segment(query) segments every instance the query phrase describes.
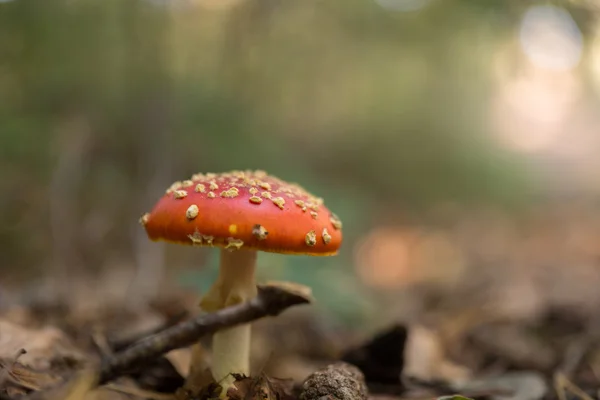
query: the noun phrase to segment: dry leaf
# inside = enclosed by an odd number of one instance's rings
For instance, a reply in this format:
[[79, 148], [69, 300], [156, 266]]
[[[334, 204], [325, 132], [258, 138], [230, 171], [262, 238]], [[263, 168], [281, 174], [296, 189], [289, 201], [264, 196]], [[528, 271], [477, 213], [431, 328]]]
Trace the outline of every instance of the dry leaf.
[[173, 350], [165, 354], [165, 358], [172, 364], [175, 369], [181, 376], [185, 378], [188, 376], [192, 362], [192, 351], [188, 348], [179, 349]]
[[62, 379], [55, 375], [45, 372], [34, 370], [17, 362], [16, 362], [11, 366], [6, 366], [8, 374], [8, 380], [12, 383], [26, 389], [37, 391], [49, 388], [59, 383]]
[[25, 353], [22, 349], [16, 356], [11, 359], [0, 360], [0, 386], [11, 398], [26, 394], [30, 391], [37, 391], [52, 387], [61, 382], [60, 378], [48, 373], [36, 371], [21, 364], [17, 363], [17, 359]]
[[96, 371], [87, 370], [77, 374], [71, 379], [63, 383], [58, 383], [43, 390], [34, 392], [28, 396], [28, 400], [82, 400], [86, 398], [88, 394], [92, 391], [96, 384], [98, 376]]
[[3, 389], [7, 392], [6, 393], [10, 399], [14, 398], [18, 398], [27, 394], [27, 390], [21, 387], [13, 386], [9, 386]]
[[421, 381], [429, 382], [436, 381], [440, 381], [454, 384], [458, 384], [466, 381], [470, 375], [470, 371], [466, 368], [457, 364], [447, 359], [442, 340], [437, 332], [424, 326], [418, 325], [410, 327], [405, 349], [405, 363], [403, 372], [403, 376], [411, 378], [417, 378]]
[[[223, 389], [221, 385], [214, 380], [210, 368], [204, 362], [194, 366], [183, 387], [178, 390], [175, 394], [175, 398], [178, 400], [199, 399], [200, 400], [219, 399]], [[196, 349], [196, 354], [203, 354], [202, 347], [198, 344], [192, 349]]]
[[0, 359], [11, 359], [19, 349], [25, 349], [27, 353], [19, 358], [19, 362], [24, 365], [39, 370], [46, 370], [50, 368], [53, 361], [66, 359], [78, 362], [83, 362], [86, 358], [83, 353], [76, 348], [65, 334], [56, 328], [50, 327], [46, 327], [39, 329], [31, 329], [2, 320], [0, 320]]
[[191, 399], [204, 400], [219, 400], [222, 392], [222, 386], [214, 381], [201, 388], [197, 392], [193, 392], [189, 389], [185, 387], [180, 388], [175, 394], [175, 400], [187, 400]]
[[135, 386], [131, 385], [125, 385], [109, 384], [104, 386], [105, 389], [111, 390], [111, 391], [129, 395], [140, 398], [151, 400], [174, 400], [176, 399], [175, 395], [156, 392], [139, 388]]
[[205, 399], [219, 398], [222, 388], [214, 379], [210, 367], [210, 355], [200, 343], [195, 343], [188, 352], [189, 364], [189, 372], [186, 376], [186, 380], [183, 388], [178, 391], [177, 398], [180, 399], [194, 398]]
[[500, 394], [491, 394], [487, 396], [493, 400], [538, 400], [543, 398], [548, 393], [549, 389], [544, 376], [538, 372], [534, 371], [517, 371], [505, 373], [499, 376], [493, 376], [472, 380], [456, 388], [462, 392], [488, 392], [492, 393], [497, 392]]
[[99, 387], [87, 393], [82, 400], [131, 400], [134, 398], [128, 394], [116, 392], [105, 387]]
[[50, 400], [80, 400], [84, 399], [89, 392], [95, 387], [97, 380], [98, 376], [96, 372], [92, 371], [85, 371], [72, 380], [67, 386], [65, 393], [47, 399]]
[[289, 379], [282, 379], [269, 377], [264, 373], [256, 377], [248, 377], [236, 374], [233, 375], [236, 379], [233, 387], [228, 390], [227, 395], [231, 400], [291, 400], [295, 397], [292, 395], [293, 381]]

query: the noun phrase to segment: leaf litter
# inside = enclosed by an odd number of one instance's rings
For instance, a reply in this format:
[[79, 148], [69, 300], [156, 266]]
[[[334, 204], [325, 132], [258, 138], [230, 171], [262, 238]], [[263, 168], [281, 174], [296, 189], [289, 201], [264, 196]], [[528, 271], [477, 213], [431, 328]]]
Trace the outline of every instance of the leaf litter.
[[[600, 386], [600, 337], [595, 330], [570, 329], [556, 330], [556, 317], [527, 322], [488, 320], [456, 327], [461, 318], [449, 318], [455, 323], [449, 330], [444, 322], [415, 321], [405, 325], [394, 325], [360, 341], [357, 336], [339, 336], [335, 346], [343, 351], [335, 352], [318, 340], [331, 340], [331, 331], [315, 335], [316, 320], [309, 314], [288, 313], [273, 320], [257, 322], [255, 332], [259, 343], [262, 335], [267, 342], [287, 336], [307, 335], [310, 344], [294, 339], [278, 349], [271, 366], [252, 376], [235, 375], [234, 387], [226, 393], [231, 400], [348, 400], [359, 399], [380, 400], [438, 399], [443, 400], [596, 400]], [[105, 384], [98, 386], [98, 368], [102, 360], [137, 342], [181, 321], [181, 316], [175, 317], [172, 302], [157, 314], [156, 309], [134, 313], [117, 308], [85, 317], [70, 315], [68, 309], [55, 307], [44, 313], [39, 310], [9, 310], [0, 317], [0, 400], [94, 400], [117, 399], [188, 400], [216, 400], [222, 397], [222, 387], [211, 377], [209, 342], [205, 337], [196, 346], [174, 350], [147, 362], [137, 370], [128, 372]], [[280, 359], [313, 366], [313, 373], [291, 379], [276, 378]], [[354, 395], [342, 391], [345, 364], [357, 367], [359, 374], [347, 379], [356, 379]], [[195, 366], [205, 371], [197, 382], [186, 382], [191, 358], [195, 360]], [[321, 377], [327, 374], [339, 376], [332, 381]], [[187, 316], [196, 312], [191, 308], [184, 311]]]

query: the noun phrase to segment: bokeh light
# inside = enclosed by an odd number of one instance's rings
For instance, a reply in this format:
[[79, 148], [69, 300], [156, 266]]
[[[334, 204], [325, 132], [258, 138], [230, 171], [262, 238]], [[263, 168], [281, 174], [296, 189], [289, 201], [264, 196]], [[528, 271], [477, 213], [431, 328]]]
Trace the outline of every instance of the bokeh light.
[[592, 42], [590, 50], [589, 61], [589, 67], [590, 71], [595, 87], [598, 96], [600, 96], [600, 23], [596, 28], [594, 33]]
[[528, 153], [537, 153], [552, 150], [561, 144], [567, 134], [572, 141], [574, 132], [565, 130], [570, 114], [574, 109], [582, 92], [582, 85], [579, 77], [569, 71], [553, 71], [540, 68], [532, 64], [525, 64], [518, 74], [512, 74], [499, 84], [497, 97], [494, 101], [493, 114], [492, 119], [496, 132], [503, 143], [512, 149]]
[[510, 41], [497, 52], [494, 62], [497, 82], [497, 97], [493, 100], [492, 119], [494, 130], [503, 144], [511, 149], [525, 153], [536, 154], [548, 154], [557, 152], [567, 138], [570, 143], [578, 143], [582, 135], [571, 128], [574, 123], [574, 114], [584, 93], [582, 79], [575, 69], [581, 62], [583, 50], [583, 40], [581, 31], [569, 13], [560, 7], [546, 5], [530, 7], [525, 13], [521, 21], [518, 39], [519, 53]]
[[398, 229], [384, 227], [372, 230], [362, 239], [355, 252], [356, 267], [358, 276], [364, 284], [377, 288], [396, 288], [406, 285], [415, 279], [415, 272], [412, 264], [410, 248], [414, 239], [414, 234]]
[[567, 70], [573, 68], [580, 62], [583, 45], [583, 40], [581, 32], [570, 14], [565, 10], [555, 6], [545, 5], [543, 6], [532, 6], [525, 14], [522, 20], [520, 30], [520, 42], [523, 50], [527, 57], [538, 67], [554, 70]]

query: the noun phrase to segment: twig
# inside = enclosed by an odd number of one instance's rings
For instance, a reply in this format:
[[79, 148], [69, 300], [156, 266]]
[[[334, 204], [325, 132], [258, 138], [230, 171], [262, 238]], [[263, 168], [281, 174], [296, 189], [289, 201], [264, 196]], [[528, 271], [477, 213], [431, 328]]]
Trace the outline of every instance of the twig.
[[101, 331], [98, 327], [94, 327], [91, 336], [93, 342], [102, 356], [103, 357], [111, 357], [114, 353], [112, 349], [104, 332]]
[[573, 376], [584, 361], [593, 342], [592, 338], [586, 335], [585, 337], [577, 338], [570, 342], [565, 351], [562, 362], [556, 369], [569, 378]]
[[567, 390], [577, 397], [582, 400], [593, 400], [593, 398], [580, 388], [571, 381], [566, 375], [561, 372], [556, 372], [553, 377], [553, 382], [556, 393], [559, 400], [566, 400], [567, 398], [566, 394]]
[[275, 316], [291, 306], [310, 303], [311, 298], [304, 288], [299, 285], [297, 287], [287, 284], [258, 285], [258, 295], [250, 301], [226, 308], [214, 313], [201, 315], [191, 320], [182, 322], [161, 332], [137, 342], [130, 347], [105, 360], [102, 364], [100, 375], [99, 384], [102, 384], [130, 372], [147, 361], [158, 357], [172, 350], [192, 345], [203, 335], [211, 334], [219, 330], [248, 322], [268, 316]]
[[132, 334], [131, 336], [117, 339], [113, 339], [107, 338], [108, 345], [112, 353], [118, 352], [145, 338], [159, 333], [174, 326], [178, 323], [185, 320], [189, 317], [189, 311], [184, 311], [169, 319], [158, 326], [145, 331]]

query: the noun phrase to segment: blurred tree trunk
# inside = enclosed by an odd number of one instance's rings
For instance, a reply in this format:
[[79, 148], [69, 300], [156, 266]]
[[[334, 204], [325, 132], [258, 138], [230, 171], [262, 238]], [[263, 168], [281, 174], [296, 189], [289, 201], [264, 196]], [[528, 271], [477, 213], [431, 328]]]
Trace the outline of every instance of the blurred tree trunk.
[[[155, 101], [156, 113], [148, 115], [148, 122], [147, 132], [153, 132], [154, 141], [139, 140], [138, 153], [138, 172], [137, 177], [143, 182], [145, 187], [137, 193], [137, 209], [142, 211], [141, 215], [145, 210], [149, 211], [158, 197], [163, 192], [171, 174], [171, 155], [168, 131], [166, 127], [168, 118], [163, 99]], [[157, 294], [164, 275], [165, 243], [159, 242], [151, 242], [148, 238], [145, 231], [137, 223], [132, 231], [135, 262], [137, 270], [136, 275], [131, 287], [131, 300], [135, 306], [147, 304], [147, 300]]]
[[50, 207], [50, 220], [54, 259], [53, 264], [53, 291], [60, 301], [69, 301], [71, 278], [75, 269], [81, 266], [82, 261], [79, 256], [77, 244], [78, 240], [80, 220], [79, 209], [79, 191], [82, 185], [85, 174], [88, 169], [88, 158], [86, 157], [92, 137], [92, 132], [85, 115], [75, 113], [65, 117], [63, 123], [59, 125], [57, 134], [59, 141], [57, 148], [58, 159], [51, 178], [49, 203]]
[[[128, 128], [132, 136], [133, 153], [136, 157], [133, 187], [137, 188], [133, 208], [138, 217], [149, 210], [168, 185], [171, 175], [173, 158], [170, 143], [172, 100], [171, 81], [168, 66], [170, 59], [168, 43], [170, 32], [171, 15], [167, 7], [150, 10], [144, 2], [138, 0], [129, 3], [128, 33], [129, 51], [129, 80], [133, 82], [132, 103], [134, 112]], [[147, 305], [148, 300], [158, 294], [164, 275], [165, 243], [150, 242], [145, 232], [139, 225], [136, 218], [132, 218], [132, 240], [136, 270], [136, 274], [129, 291], [130, 301], [134, 307]]]
[[268, 39], [271, 21], [278, 8], [282, 6], [281, 0], [247, 0], [231, 9], [225, 30], [223, 50], [220, 57], [222, 77], [222, 84], [244, 100], [252, 101], [252, 97], [255, 93], [253, 88], [256, 83], [252, 80], [253, 72], [249, 60], [252, 56], [255, 46]]

